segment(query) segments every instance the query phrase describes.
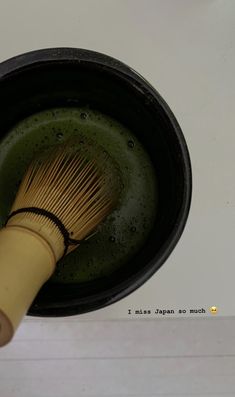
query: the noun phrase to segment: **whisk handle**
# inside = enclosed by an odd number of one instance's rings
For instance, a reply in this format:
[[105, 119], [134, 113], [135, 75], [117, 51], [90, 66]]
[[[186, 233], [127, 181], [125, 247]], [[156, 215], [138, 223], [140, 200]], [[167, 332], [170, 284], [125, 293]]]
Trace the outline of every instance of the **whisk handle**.
[[0, 230], [0, 346], [3, 346], [11, 340], [17, 328], [40, 289], [52, 274], [55, 268], [56, 261], [52, 250], [47, 242], [41, 237], [35, 233], [27, 229], [16, 226], [9, 226]]

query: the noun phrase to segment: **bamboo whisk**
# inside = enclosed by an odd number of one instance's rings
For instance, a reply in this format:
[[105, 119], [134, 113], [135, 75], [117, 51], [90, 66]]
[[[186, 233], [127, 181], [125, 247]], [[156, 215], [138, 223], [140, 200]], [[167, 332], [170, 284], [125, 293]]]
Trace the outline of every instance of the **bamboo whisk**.
[[5, 227], [0, 230], [0, 346], [6, 344], [12, 337], [21, 320], [41, 287], [53, 273], [57, 262], [60, 258], [73, 250], [94, 231], [97, 226], [112, 210], [117, 202], [119, 186], [118, 173], [106, 152], [96, 147], [96, 152], [90, 142], [82, 143], [78, 146], [68, 142], [37, 158], [30, 165], [21, 183]]

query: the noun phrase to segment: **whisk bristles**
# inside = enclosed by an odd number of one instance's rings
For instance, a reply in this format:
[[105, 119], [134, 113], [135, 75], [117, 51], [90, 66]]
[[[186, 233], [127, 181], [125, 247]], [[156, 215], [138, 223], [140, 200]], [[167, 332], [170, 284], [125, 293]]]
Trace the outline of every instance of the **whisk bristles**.
[[[119, 173], [113, 162], [104, 150], [83, 139], [75, 144], [70, 141], [44, 153], [33, 160], [22, 181], [13, 205], [7, 225], [17, 225], [26, 227], [43, 236], [52, 245], [56, 245], [60, 256], [71, 251], [97, 227], [111, 211], [117, 202], [119, 190]], [[63, 251], [60, 247], [66, 245]]]

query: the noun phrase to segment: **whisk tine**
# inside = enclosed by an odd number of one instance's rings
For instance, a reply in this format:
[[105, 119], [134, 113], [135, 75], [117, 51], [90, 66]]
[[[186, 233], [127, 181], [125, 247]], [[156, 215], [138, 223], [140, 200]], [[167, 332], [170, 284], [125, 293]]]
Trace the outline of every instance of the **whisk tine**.
[[[23, 179], [12, 207], [9, 223], [26, 222], [28, 227], [32, 228], [36, 227], [37, 231], [50, 239], [56, 235], [56, 244], [60, 244], [64, 237], [61, 233], [62, 223], [64, 232], [73, 235], [73, 239], [80, 241], [90, 234], [96, 227], [110, 212], [117, 202], [119, 191], [119, 173], [107, 153], [100, 148], [94, 149], [90, 141], [80, 146], [68, 141], [37, 158], [32, 162]], [[74, 246], [66, 247], [66, 252], [73, 250]]]

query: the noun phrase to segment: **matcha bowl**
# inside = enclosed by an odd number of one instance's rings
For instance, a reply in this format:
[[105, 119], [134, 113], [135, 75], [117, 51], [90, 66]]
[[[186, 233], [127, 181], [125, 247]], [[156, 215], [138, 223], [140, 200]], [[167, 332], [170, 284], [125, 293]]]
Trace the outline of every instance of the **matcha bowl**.
[[48, 316], [62, 316], [80, 314], [107, 306], [124, 297], [139, 287], [159, 269], [173, 250], [183, 231], [190, 207], [192, 185], [190, 160], [186, 144], [180, 128], [173, 114], [163, 99], [146, 80], [126, 65], [108, 56], [88, 50], [69, 48], [55, 48], [30, 52], [8, 60], [0, 64], [0, 106], [1, 118], [0, 143], [0, 223], [4, 224], [24, 171], [36, 153], [69, 138], [78, 137], [82, 140], [87, 137], [100, 146], [112, 156], [119, 168], [122, 178], [122, 187], [118, 207], [100, 226], [97, 234], [85, 242], [75, 251], [59, 262], [56, 272], [40, 291], [29, 311], [29, 315]]

